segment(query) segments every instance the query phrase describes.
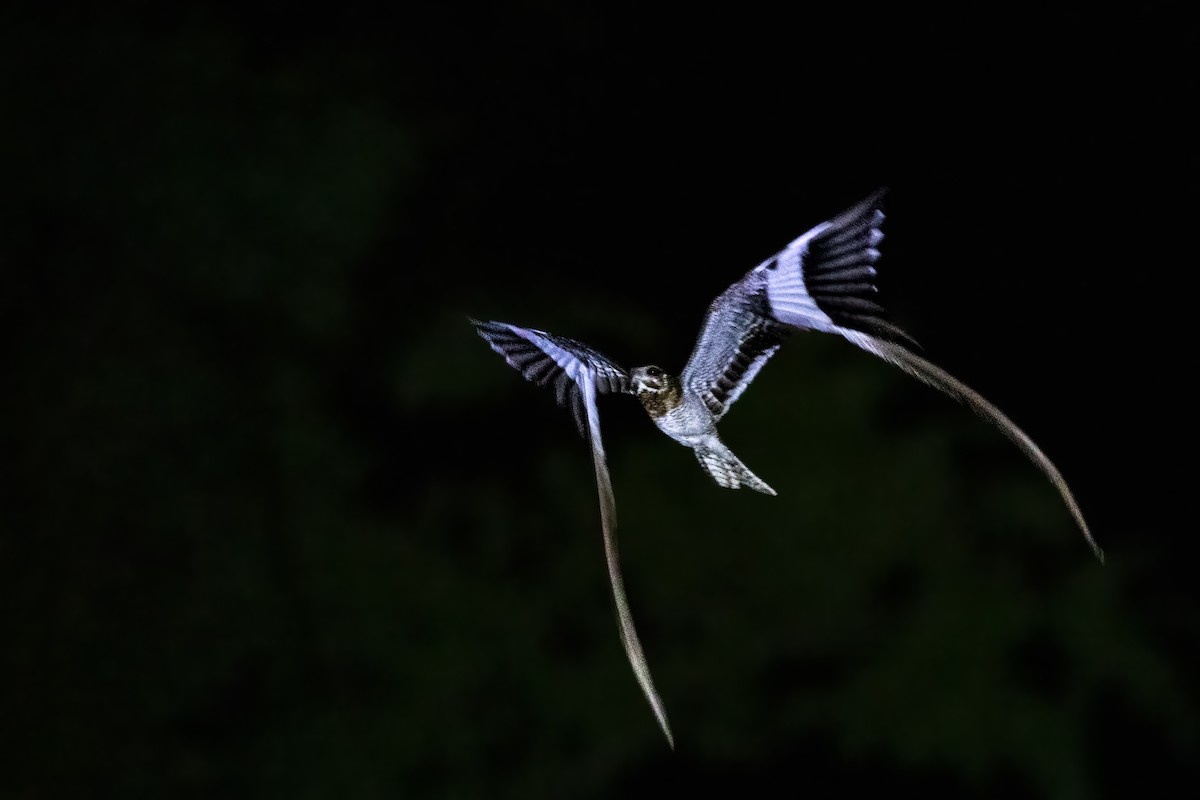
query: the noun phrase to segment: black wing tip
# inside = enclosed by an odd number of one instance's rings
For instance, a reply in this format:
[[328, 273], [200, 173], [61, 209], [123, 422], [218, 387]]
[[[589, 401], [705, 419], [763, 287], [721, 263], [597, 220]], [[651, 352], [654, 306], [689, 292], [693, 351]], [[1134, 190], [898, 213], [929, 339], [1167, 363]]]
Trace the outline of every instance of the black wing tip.
[[495, 346], [495, 337], [519, 337], [520, 335], [511, 324], [495, 321], [482, 321], [472, 317], [468, 316], [468, 320], [474, 327], [477, 334], [482, 338]]
[[884, 200], [890, 191], [890, 187], [885, 185], [877, 188], [866, 197], [861, 203], [869, 208], [876, 208], [881, 209], [884, 203]]
[[480, 331], [495, 329], [504, 327], [503, 323], [499, 323], [494, 321], [483, 321], [468, 315], [467, 318], [471, 325]]
[[880, 186], [866, 197], [843, 212], [832, 220], [834, 228], [850, 224], [857, 220], [861, 220], [865, 217], [874, 213], [881, 215], [879, 221], [882, 221], [884, 199], [890, 190], [888, 186]]

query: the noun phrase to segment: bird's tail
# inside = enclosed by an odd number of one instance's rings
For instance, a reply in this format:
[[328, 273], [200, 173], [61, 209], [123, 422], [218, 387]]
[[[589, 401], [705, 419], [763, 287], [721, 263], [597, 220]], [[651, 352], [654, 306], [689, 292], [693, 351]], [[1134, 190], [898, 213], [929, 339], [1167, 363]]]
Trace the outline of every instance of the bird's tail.
[[708, 441], [695, 447], [694, 450], [701, 466], [714, 480], [721, 487], [735, 489], [745, 487], [773, 496], [777, 493], [766, 483], [749, 470], [720, 440], [714, 437]]

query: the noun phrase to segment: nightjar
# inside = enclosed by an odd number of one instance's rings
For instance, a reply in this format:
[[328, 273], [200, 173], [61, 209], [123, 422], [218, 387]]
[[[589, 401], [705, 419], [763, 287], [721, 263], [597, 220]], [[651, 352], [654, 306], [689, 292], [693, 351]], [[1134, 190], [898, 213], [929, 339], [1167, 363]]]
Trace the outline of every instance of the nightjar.
[[885, 310], [875, 301], [884, 190], [879, 190], [839, 215], [814, 227], [742, 276], [711, 303], [690, 358], [680, 374], [673, 376], [654, 364], [628, 370], [583, 343], [565, 337], [504, 323], [472, 321], [481, 337], [512, 366], [536, 384], [553, 386], [559, 403], [571, 408], [582, 435], [590, 440], [597, 482], [607, 563], [617, 611], [621, 638], [637, 679], [672, 747], [673, 739], [664, 708], [652, 680], [627, 604], [617, 553], [615, 501], [601, 440], [596, 398], [599, 394], [631, 394], [637, 397], [657, 427], [674, 440], [693, 449], [700, 465], [720, 487], [744, 487], [770, 495], [777, 493], [737, 458], [718, 436], [717, 424], [791, 333], [805, 330], [836, 334], [958, 400], [1001, 429], [1052, 482], [1097, 557], [1104, 559], [1064, 478], [1036, 444], [990, 402], [940, 368], [913, 352], [916, 343], [885, 318]]

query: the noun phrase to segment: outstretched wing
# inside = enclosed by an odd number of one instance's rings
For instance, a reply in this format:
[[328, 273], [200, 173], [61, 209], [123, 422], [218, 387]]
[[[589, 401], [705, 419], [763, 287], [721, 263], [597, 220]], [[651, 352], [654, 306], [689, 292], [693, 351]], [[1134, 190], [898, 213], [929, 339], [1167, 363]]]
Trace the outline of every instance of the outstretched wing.
[[778, 348], [789, 331], [772, 317], [765, 293], [765, 279], [751, 273], [721, 294], [710, 306], [693, 352], [681, 375], [681, 382], [702, 399], [716, 420], [720, 420]]
[[694, 349], [682, 377], [684, 384], [700, 396], [718, 421], [724, 415], [774, 353], [790, 331], [804, 329], [836, 333], [842, 325], [876, 334], [888, 340], [912, 341], [884, 318], [884, 310], [870, 298], [876, 293], [874, 264], [878, 258], [883, 214], [881, 207], [882, 189], [839, 216], [813, 228], [734, 283], [711, 304]]
[[874, 299], [877, 292], [875, 265], [880, 256], [879, 245], [884, 237], [881, 227], [885, 217], [881, 206], [886, 189], [881, 189], [838, 216], [816, 226], [791, 242], [784, 249], [755, 268], [743, 280], [762, 287], [771, 317], [782, 324], [798, 328], [840, 334], [847, 329], [869, 334], [887, 340], [916, 345], [909, 336], [886, 319], [886, 312]]
[[554, 383], [560, 404], [569, 401], [581, 431], [590, 441], [597, 484], [606, 561], [618, 618], [620, 638], [639, 684], [672, 748], [674, 743], [664, 706], [656, 690], [634, 624], [624, 587], [616, 535], [616, 504], [601, 437], [596, 397], [601, 392], [632, 392], [629, 377], [624, 369], [592, 349], [574, 340], [498, 322], [485, 323], [472, 320], [480, 335], [515, 368], [528, 379], [540, 385]]
[[598, 394], [632, 392], [631, 382], [626, 370], [595, 350], [575, 340], [501, 322], [482, 322], [472, 319], [480, 336], [514, 368], [521, 372], [524, 377], [540, 386], [553, 385], [559, 405], [570, 406], [581, 436], [587, 436], [581, 381], [591, 380]]
[[702, 397], [719, 420], [774, 352], [787, 331], [799, 329], [836, 334], [961, 402], [997, 427], [1027, 455], [1055, 486], [1095, 554], [1103, 561], [1103, 555], [1062, 475], [1031, 438], [981, 395], [926, 359], [911, 352], [916, 342], [886, 319], [885, 310], [873, 299], [877, 292], [875, 278], [884, 217], [882, 202], [885, 191], [881, 189], [841, 214], [812, 228], [732, 285], [711, 305], [698, 341], [684, 373], [684, 383]]

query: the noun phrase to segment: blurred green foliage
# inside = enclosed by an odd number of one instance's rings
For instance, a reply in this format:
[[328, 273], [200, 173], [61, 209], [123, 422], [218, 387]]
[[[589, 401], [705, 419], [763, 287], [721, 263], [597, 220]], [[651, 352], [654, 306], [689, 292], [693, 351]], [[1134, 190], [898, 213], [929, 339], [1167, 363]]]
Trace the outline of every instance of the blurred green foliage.
[[[8, 133], [22, 194], [4, 199], [7, 290], [0, 302], [12, 350], [2, 408], [8, 422], [0, 606], [4, 609], [3, 796], [609, 797], [622, 787], [794, 781], [866, 779], [960, 796], [1013, 790], [1022, 796], [1085, 797], [1104, 791], [1106, 743], [1143, 735], [1174, 754], [1195, 750], [1195, 696], [1122, 601], [1128, 568], [1095, 564], [1049, 485], [998, 435], [957, 407], [842, 343], [804, 335], [785, 348], [722, 426], [727, 442], [780, 496], [720, 491], [625, 398], [602, 402], [631, 601], [680, 746], [668, 754], [620, 651], [603, 564], [594, 487], [586, 449], [550, 395], [525, 384], [473, 336], [464, 312], [505, 317], [523, 290], [494, 277], [524, 269], [498, 245], [489, 264], [471, 260], [477, 249], [410, 250], [441, 187], [447, 119], [406, 109], [374, 71], [381, 49], [285, 51], [263, 61], [219, 14], [162, 32], [114, 16], [77, 29], [53, 20], [2, 34], [9, 63], [43, 79], [23, 82], [7, 69]], [[610, 294], [554, 313], [626, 350], [648, 355], [663, 351], [663, 331], [615, 285]], [[434, 242], [458, 241], [448, 210]]]

